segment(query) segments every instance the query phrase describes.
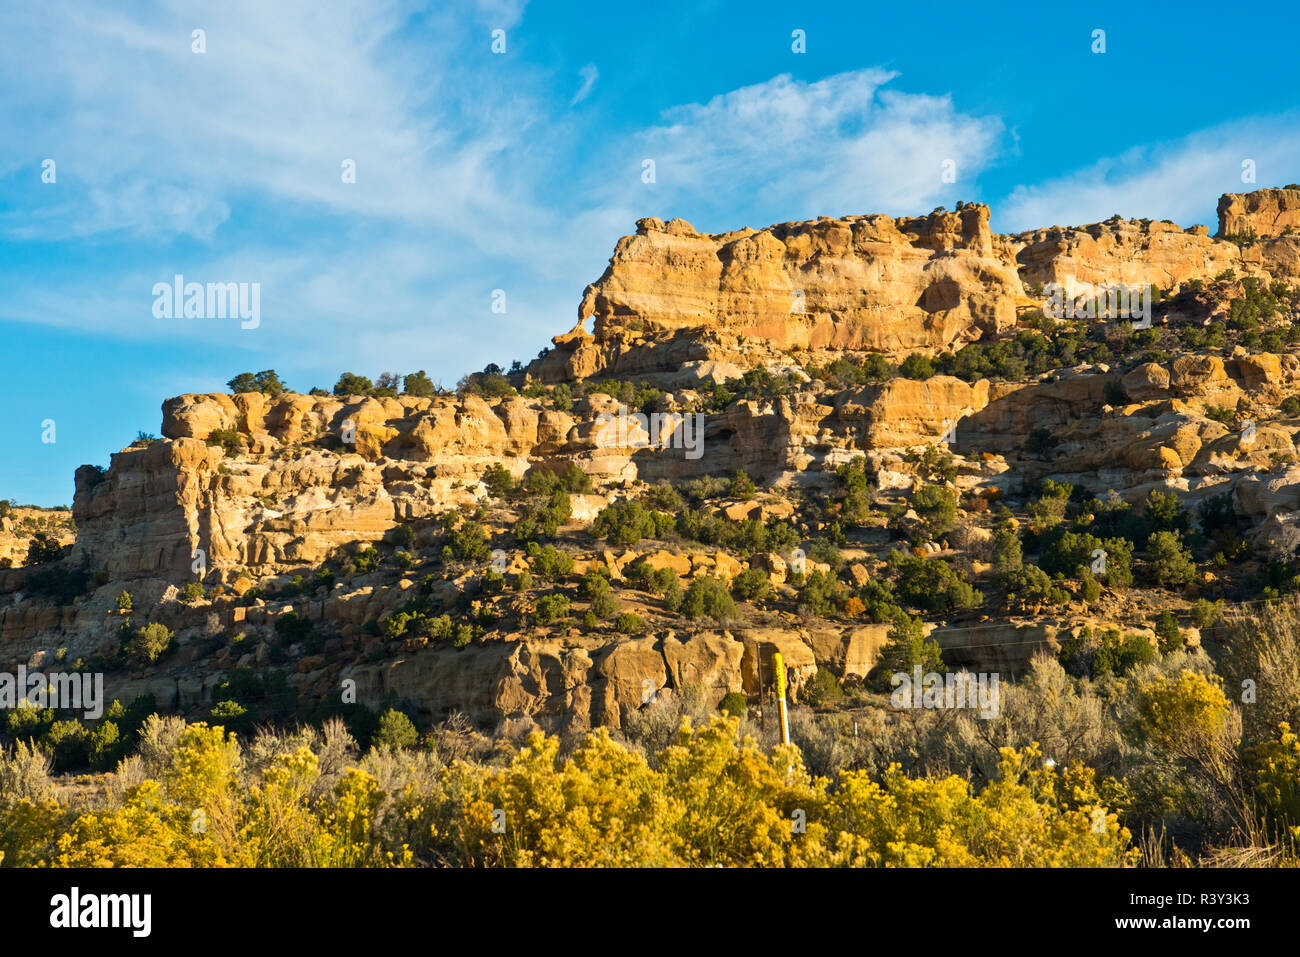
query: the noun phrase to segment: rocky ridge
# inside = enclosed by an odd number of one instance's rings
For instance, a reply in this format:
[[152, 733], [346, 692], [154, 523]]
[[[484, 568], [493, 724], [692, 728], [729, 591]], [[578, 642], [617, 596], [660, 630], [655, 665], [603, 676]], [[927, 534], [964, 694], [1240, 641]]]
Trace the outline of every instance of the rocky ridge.
[[[0, 651], [7, 662], [41, 663], [110, 653], [119, 641], [115, 598], [126, 588], [177, 634], [181, 649], [165, 669], [109, 676], [113, 695], [153, 692], [162, 707], [203, 708], [231, 668], [269, 666], [277, 621], [291, 615], [311, 622], [326, 639], [314, 654], [298, 648], [288, 663], [298, 691], [321, 699], [350, 677], [363, 701], [408, 698], [430, 716], [461, 709], [481, 720], [512, 716], [547, 717], [575, 727], [621, 723], [652, 695], [702, 682], [716, 699], [729, 691], [758, 694], [764, 659], [779, 649], [790, 665], [795, 693], [823, 665], [845, 678], [865, 676], [875, 665], [888, 625], [775, 616], [728, 628], [677, 624], [632, 637], [562, 626], [486, 633], [468, 646], [395, 647], [375, 633], [418, 589], [415, 575], [375, 571], [280, 599], [249, 594], [365, 545], [392, 546], [398, 529], [417, 528], [411, 551], [441, 543], [437, 520], [496, 505], [489, 474], [499, 466], [514, 479], [579, 470], [593, 487], [570, 497], [569, 540], [576, 540], [602, 509], [662, 481], [676, 483], [743, 470], [768, 491], [756, 502], [724, 501], [710, 505], [731, 522], [789, 517], [787, 498], [836, 487], [836, 470], [862, 455], [881, 495], [902, 502], [925, 483], [912, 457], [918, 447], [945, 446], [955, 457], [950, 485], [968, 504], [1016, 498], [1046, 477], [1138, 503], [1153, 490], [1174, 491], [1192, 504], [1227, 493], [1258, 548], [1279, 547], [1300, 507], [1300, 469], [1294, 465], [1300, 412], [1284, 405], [1299, 387], [1300, 360], [1288, 352], [1232, 347], [1134, 363], [1084, 362], [1010, 380], [934, 375], [836, 387], [821, 371], [841, 355], [933, 355], [1014, 337], [1040, 306], [1034, 290], [1051, 282], [1156, 284], [1167, 297], [1156, 324], [1162, 328], [1212, 327], [1252, 280], [1288, 282], [1300, 275], [1292, 226], [1295, 190], [1269, 190], [1221, 200], [1219, 237], [1165, 223], [1122, 221], [999, 237], [981, 204], [915, 218], [857, 216], [705, 236], [681, 220], [646, 219], [618, 244], [608, 270], [582, 295], [578, 325], [514, 380], [510, 395], [365, 396], [189, 394], [165, 401], [160, 439], [115, 452], [108, 470], [79, 469], [74, 512], [78, 534], [65, 563], [94, 575], [94, 588], [65, 606], [31, 595], [23, 570], [0, 571]], [[1126, 597], [1101, 616], [1076, 603], [1065, 614], [929, 623], [952, 665], [1015, 670], [1036, 650], [1112, 622], [1141, 631]], [[601, 416], [618, 416], [623, 402], [590, 388], [562, 408], [547, 386], [619, 377], [657, 389], [646, 412], [703, 416], [702, 455], [691, 459], [680, 448], [612, 447], [601, 439]], [[761, 570], [777, 590], [788, 588], [781, 554], [732, 557], [722, 547], [642, 545], [578, 551], [577, 565], [622, 580], [639, 561], [670, 570], [682, 581]], [[784, 379], [784, 390], [710, 407], [708, 399], [749, 372]], [[481, 586], [483, 568], [457, 571], [432, 587], [448, 599]], [[883, 546], [866, 535], [854, 575], [865, 580], [883, 568]], [[205, 657], [213, 639], [232, 631], [249, 636], [246, 649]], [[509, 569], [530, 568], [536, 559], [517, 546], [505, 550]], [[1051, 433], [1051, 454], [1025, 447], [1036, 430]], [[204, 597], [182, 602], [179, 591], [197, 581]], [[1212, 300], [1198, 287], [1225, 273]], [[497, 514], [503, 537], [518, 513]]]

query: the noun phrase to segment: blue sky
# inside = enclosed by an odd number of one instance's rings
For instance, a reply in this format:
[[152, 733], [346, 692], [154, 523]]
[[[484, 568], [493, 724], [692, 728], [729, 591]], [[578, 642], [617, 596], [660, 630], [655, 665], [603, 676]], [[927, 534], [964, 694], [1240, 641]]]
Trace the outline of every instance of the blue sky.
[[[960, 200], [989, 202], [999, 231], [1099, 221], [1114, 213], [1212, 225], [1219, 193], [1242, 190], [1241, 161], [1254, 159], [1259, 187], [1300, 181], [1300, 123], [1289, 4], [1091, 3], [1086, 5], [860, 4], [803, 12], [788, 3], [661, 2], [653, 4], [300, 0], [107, 4], [51, 0], [0, 8], [0, 327], [6, 386], [0, 426], [0, 496], [45, 505], [70, 503], [76, 466], [105, 463], [140, 430], [157, 433], [165, 396], [221, 389], [235, 373], [274, 367], [293, 388], [330, 387], [341, 372], [425, 371], [446, 385], [486, 363], [528, 359], [574, 323], [582, 288], [601, 274], [616, 240], [644, 216], [682, 217], [708, 232], [825, 215], [922, 213]], [[155, 319], [152, 287], [180, 272], [190, 281], [260, 283], [261, 325], [244, 330], [236, 319]], [[505, 53], [492, 53], [492, 31], [505, 30]], [[493, 290], [506, 292], [506, 313], [492, 312]], [[342, 162], [355, 161], [356, 183], [342, 182]], [[956, 183], [942, 182], [943, 160], [954, 160]], [[804, 30], [806, 53], [793, 52], [792, 31]], [[655, 160], [655, 182], [642, 182], [643, 160]], [[1106, 52], [1091, 52], [1096, 29], [1105, 30]], [[194, 53], [193, 30], [204, 30], [206, 52]], [[42, 182], [44, 160], [54, 159], [54, 183]]]

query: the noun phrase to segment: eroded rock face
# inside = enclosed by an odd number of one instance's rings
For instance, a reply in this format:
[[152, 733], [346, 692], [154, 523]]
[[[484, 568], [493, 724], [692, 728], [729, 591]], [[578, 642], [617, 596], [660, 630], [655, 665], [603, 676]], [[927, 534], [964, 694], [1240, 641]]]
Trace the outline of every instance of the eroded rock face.
[[[1018, 437], [1033, 428], [1046, 428], [1051, 438], [1051, 455], [1040, 468], [1030, 462], [1021, 463], [1026, 483], [1050, 475], [1101, 494], [1112, 491], [1135, 503], [1153, 488], [1176, 488], [1193, 502], [1207, 495], [1253, 488], [1260, 476], [1293, 459], [1297, 429], [1284, 423], [1255, 425], [1250, 410], [1273, 407], [1300, 384], [1300, 363], [1295, 357], [1261, 354], [1226, 360], [1213, 356], [1180, 356], [1168, 368], [1147, 363], [1122, 376], [1076, 374], [1050, 382], [1015, 386], [996, 384], [985, 407], [962, 423], [956, 448], [968, 455], [984, 452], [1010, 453]], [[1241, 422], [1230, 427], [1207, 413], [1222, 414], [1223, 409], [1241, 409]]]
[[1239, 194], [1224, 194], [1218, 203], [1219, 237], [1252, 235], [1261, 239], [1279, 237], [1285, 233], [1300, 232], [1300, 189], [1285, 188], [1281, 189], [1265, 189]]
[[938, 375], [922, 381], [896, 378], [868, 392], [865, 406], [857, 407], [851, 396], [837, 410], [841, 419], [849, 420], [851, 411], [861, 407], [866, 427], [864, 449], [904, 448], [930, 442], [937, 444], [955, 441], [963, 422], [989, 405], [990, 385], [986, 379], [972, 384], [950, 376]]
[[[106, 474], [87, 468], [78, 476], [79, 553], [114, 582], [74, 609], [24, 602], [0, 610], [0, 634], [20, 656], [47, 650], [51, 633], [78, 654], [105, 653], [118, 641], [110, 604], [122, 581], [151, 604], [195, 576], [192, 557], [202, 549], [212, 581], [245, 567], [259, 574], [316, 565], [341, 544], [378, 539], [399, 522], [472, 503], [484, 493], [478, 481], [491, 462], [506, 462], [512, 471], [576, 464], [597, 476], [668, 477], [745, 467], [774, 481], [802, 473], [811, 479], [862, 453], [878, 465], [905, 448], [944, 441], [945, 422], [956, 423], [952, 449], [965, 456], [960, 487], [997, 486], [1006, 476], [1001, 456], [1016, 453], [1030, 430], [1049, 422], [1057, 445], [1042, 472], [1136, 500], [1150, 488], [1177, 486], [1193, 498], [1235, 488], [1244, 513], [1294, 509], [1295, 469], [1268, 476], [1272, 462], [1295, 452], [1290, 431], [1269, 425], [1250, 438], [1204, 415], [1207, 405], [1275, 400], [1300, 380], [1300, 362], [1263, 353], [1229, 359], [1184, 356], [1166, 367], [1147, 364], [1122, 377], [1084, 372], [1028, 384], [899, 379], [832, 397], [800, 392], [767, 406], [745, 401], [707, 417], [705, 455], [693, 464], [675, 450], [599, 449], [592, 440], [592, 419], [610, 404], [592, 395], [568, 413], [538, 410], [524, 400], [437, 399], [395, 403], [286, 395], [264, 404], [217, 396], [186, 396], [168, 403], [164, 431], [177, 437], [119, 453]], [[794, 698], [819, 665], [861, 678], [875, 665], [889, 626], [820, 624], [618, 638], [556, 634], [512, 636], [462, 648], [431, 647], [375, 662], [338, 666], [304, 655], [292, 680], [305, 690], [335, 687], [344, 676], [356, 679], [360, 700], [377, 704], [393, 693], [419, 702], [431, 718], [458, 709], [480, 720], [523, 716], [574, 729], [620, 724], [656, 694], [701, 684], [711, 696], [758, 689], [775, 650], [787, 660]], [[218, 630], [251, 628], [270, 633], [278, 616], [293, 611], [353, 641], [367, 641], [362, 626], [396, 612], [407, 590], [355, 585], [321, 599], [243, 608], [231, 596], [209, 605]], [[1059, 626], [1014, 622], [983, 630], [941, 629], [935, 635], [954, 662], [980, 670], [1020, 670], [1034, 649], [1052, 650]], [[658, 549], [647, 560], [687, 578], [701, 574], [732, 577], [743, 568], [727, 555], [674, 554]], [[181, 675], [152, 689], [163, 700], [207, 702], [212, 683]], [[384, 437], [365, 453], [335, 444], [333, 430], [348, 418]], [[245, 439], [246, 450], [232, 455], [199, 437], [230, 427]], [[617, 579], [638, 552], [597, 557]], [[729, 507], [736, 518], [766, 515], [764, 503], [742, 502]], [[169, 626], [185, 627], [189, 611], [164, 601]], [[579, 498], [590, 514], [608, 499], [598, 494]], [[758, 556], [750, 567], [780, 566], [780, 556]], [[1118, 386], [1130, 404], [1113, 407]]]
[[[519, 477], [535, 467], [563, 471], [575, 464], [600, 482], [679, 480], [741, 469], [766, 482], [843, 463], [855, 453], [936, 442], [988, 402], [988, 385], [939, 376], [924, 382], [902, 379], [855, 392], [828, 406], [804, 391], [763, 406], [749, 400], [705, 417], [696, 456], [683, 444], [643, 448], [607, 440], [598, 417], [617, 414], [618, 402], [597, 393], [564, 413], [521, 398], [348, 399], [284, 394], [272, 400], [259, 395], [184, 395], [164, 402], [163, 441], [116, 453], [106, 474], [89, 467], [79, 471], [74, 514], [79, 530], [75, 558], [116, 580], [158, 576], [180, 584], [213, 572], [223, 582], [238, 569], [269, 574], [321, 563], [342, 545], [379, 540], [394, 526], [472, 504], [484, 497], [483, 475], [498, 462]], [[207, 443], [237, 436], [238, 449]]]
[[715, 235], [698, 233], [684, 220], [641, 219], [636, 235], [621, 238], [604, 276], [585, 290], [579, 310], [579, 328], [569, 335], [581, 336], [581, 325], [594, 316], [594, 346], [627, 329], [657, 333], [686, 329], [711, 329], [768, 340], [778, 348], [828, 346], [898, 353], [949, 348], [1014, 322], [1016, 300], [1023, 294], [1009, 241], [989, 231], [989, 207], [973, 204], [955, 212], [938, 211], [922, 218], [897, 220], [881, 215], [829, 218]]
[[[244, 568], [261, 572], [320, 563], [342, 544], [380, 539], [394, 525], [475, 500], [474, 493], [453, 487], [466, 473], [480, 474], [490, 461], [510, 459], [505, 421], [473, 404], [459, 416], [449, 411], [442, 427], [427, 410], [408, 417], [402, 404], [387, 410], [371, 399], [354, 409], [333, 410], [333, 419], [347, 410], [356, 416], [356, 445], [330, 449], [296, 444], [338, 437], [326, 432], [334, 400], [288, 395], [271, 408], [271, 432], [258, 427], [269, 420], [260, 418], [225, 419], [231, 396], [188, 396], [167, 402], [163, 432], [180, 437], [116, 453], [106, 474], [87, 467], [79, 470], [74, 512], [79, 531], [74, 557], [114, 579], [157, 577], [179, 583]], [[205, 441], [214, 429], [233, 429], [251, 450], [232, 454]], [[427, 450], [417, 461], [380, 459], [385, 434], [389, 444]], [[406, 430], [400, 432], [375, 416], [395, 411]], [[486, 433], [493, 439], [470, 451], [472, 437]], [[458, 450], [462, 455], [434, 462], [443, 450]], [[303, 417], [278, 415], [288, 410], [306, 410]]]
[[1152, 285], [1166, 291], [1191, 279], [1210, 277], [1230, 268], [1240, 272], [1249, 269], [1237, 244], [1210, 238], [1204, 228], [1183, 229], [1171, 222], [1115, 220], [1081, 227], [1039, 229], [1012, 237], [1026, 283], [1058, 283], [1068, 288], [1081, 284], [1096, 286], [1122, 284], [1127, 286]]
[[17, 567], [25, 564], [32, 539], [39, 533], [43, 533], [61, 545], [71, 545], [76, 537], [71, 524], [70, 510], [53, 508], [49, 509], [19, 506], [6, 510], [0, 517], [0, 568]]
[[[689, 377], [687, 370], [703, 366], [743, 370], [777, 362], [783, 349], [874, 350], [897, 357], [911, 352], [936, 353], [1012, 327], [1019, 310], [1045, 305], [1028, 294], [1036, 285], [1058, 283], [1069, 289], [1104, 285], [1154, 286], [1166, 292], [1230, 269], [1241, 275], [1292, 279], [1300, 277], [1300, 236], [1281, 236], [1300, 213], [1300, 190], [1266, 190], [1222, 198], [1219, 238], [1202, 225], [1183, 228], [1171, 222], [1114, 219], [1086, 226], [1042, 228], [1007, 237], [990, 232], [988, 208], [977, 203], [912, 219], [869, 215], [784, 224], [719, 234], [701, 234], [683, 220], [640, 219], [635, 235], [620, 238], [605, 274], [583, 292], [576, 327], [553, 340], [554, 350], [529, 366], [530, 375], [547, 382], [611, 375]], [[1262, 240], [1242, 246], [1223, 237], [1249, 225]]]
[[[207, 706], [221, 673], [185, 667], [205, 638], [246, 629], [263, 640], [289, 612], [319, 623], [337, 646], [330, 654], [293, 653], [291, 683], [321, 697], [352, 677], [364, 703], [409, 697], [433, 719], [457, 709], [487, 723], [505, 717], [542, 719], [574, 729], [620, 724], [662, 695], [702, 686], [711, 704], [729, 691], [755, 692], [769, 680], [772, 653], [783, 654], [795, 699], [819, 666], [862, 678], [876, 665], [889, 625], [799, 620], [729, 631], [687, 624], [636, 637], [580, 633], [568, 626], [494, 635], [462, 649], [436, 643], [376, 657], [374, 625], [401, 608], [416, 583], [355, 577], [334, 589], [278, 602], [236, 600], [240, 569], [260, 576], [309, 571], [345, 544], [379, 541], [396, 526], [481, 502], [486, 471], [500, 464], [518, 479], [533, 469], [581, 469], [595, 481], [594, 493], [572, 496], [573, 521], [590, 522], [621, 484], [745, 471], [763, 485], [830, 485], [835, 468], [864, 454], [882, 491], [910, 488], [917, 477], [903, 456], [919, 446], [947, 444], [959, 457], [953, 487], [964, 493], [1021, 490], [1048, 476], [1136, 501], [1153, 488], [1177, 489], [1190, 500], [1230, 491], [1241, 514], [1273, 523], [1259, 535], [1294, 534], [1300, 498], [1293, 420], [1241, 427], [1299, 390], [1300, 361], [1272, 354], [1186, 355], [1119, 373], [1100, 366], [1059, 370], [1036, 381], [990, 383], [937, 376], [832, 392], [812, 377], [838, 349], [934, 353], [1013, 326], [1017, 312], [1032, 307], [1021, 281], [1176, 285], [1220, 273], [1300, 275], [1295, 239], [1279, 235], [1291, 221], [1288, 197], [1225, 197], [1228, 232], [1248, 226], [1264, 239], [1239, 245], [1164, 223], [1119, 222], [1003, 237], [991, 234], [983, 205], [911, 219], [863, 215], [703, 236], [683, 221], [644, 220], [618, 245], [608, 271], [583, 294], [579, 325], [528, 371], [541, 381], [606, 376], [633, 378], [676, 390], [659, 402], [663, 413], [692, 410], [694, 385], [727, 381], [755, 368], [792, 373], [797, 386], [769, 401], [743, 400], [703, 416], [698, 457], [677, 447], [640, 447], [602, 440], [599, 417], [620, 411], [614, 398], [591, 392], [563, 411], [536, 398], [189, 395], [163, 403], [162, 441], [118, 452], [106, 473], [86, 466], [77, 473], [75, 561], [108, 582], [71, 607], [18, 597], [23, 570], [0, 570], [0, 635], [6, 661], [24, 661], [65, 647], [71, 657], [114, 653], [120, 641], [114, 598], [125, 586], [181, 637], [170, 674], [113, 675], [112, 696], [155, 693], [161, 706]], [[934, 629], [950, 663], [982, 670], [1019, 671], [1035, 650], [1054, 651], [1080, 622], [1034, 620]], [[765, 570], [776, 588], [791, 580], [782, 556], [671, 551], [657, 543], [644, 558], [652, 568], [731, 579], [747, 567]], [[641, 552], [596, 548], [575, 571], [604, 567], [617, 582]], [[764, 499], [721, 506], [731, 520], [789, 517], [789, 503]], [[200, 578], [229, 588], [194, 611], [175, 600], [177, 587]], [[259, 649], [217, 658], [217, 668], [264, 662]], [[859, 584], [871, 576], [869, 563], [851, 566]], [[804, 371], [797, 348], [820, 352]], [[1036, 456], [1025, 451], [1031, 436], [1046, 448]]]

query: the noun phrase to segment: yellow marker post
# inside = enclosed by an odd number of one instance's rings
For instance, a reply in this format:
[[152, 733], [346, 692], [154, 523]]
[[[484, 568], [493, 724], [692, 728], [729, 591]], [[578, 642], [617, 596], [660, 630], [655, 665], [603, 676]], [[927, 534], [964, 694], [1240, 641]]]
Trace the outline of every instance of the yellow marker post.
[[781, 726], [781, 739], [783, 745], [789, 745], [789, 738], [788, 717], [786, 699], [786, 672], [781, 654], [777, 652], [773, 656], [772, 662], [775, 675], [775, 682], [778, 708]]

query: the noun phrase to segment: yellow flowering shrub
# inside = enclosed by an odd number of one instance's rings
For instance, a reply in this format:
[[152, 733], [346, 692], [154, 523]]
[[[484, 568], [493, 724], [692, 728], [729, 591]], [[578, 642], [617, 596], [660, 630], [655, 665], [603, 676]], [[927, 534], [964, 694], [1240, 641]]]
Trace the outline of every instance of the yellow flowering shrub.
[[263, 772], [261, 783], [252, 787], [241, 808], [239, 840], [232, 852], [232, 862], [238, 866], [263, 867], [336, 867], [403, 866], [411, 862], [411, 853], [403, 846], [395, 852], [384, 850], [377, 834], [377, 822], [385, 797], [374, 777], [356, 768], [348, 768], [329, 796], [315, 801], [310, 796], [320, 776], [318, 758], [305, 746], [290, 754], [279, 755]]
[[1212, 680], [1192, 670], [1184, 670], [1175, 678], [1160, 676], [1139, 687], [1137, 710], [1141, 729], [1154, 746], [1176, 757], [1202, 758], [1208, 751], [1217, 747], [1229, 731], [1230, 705], [1218, 679]]
[[[1129, 835], [1102, 798], [1091, 771], [1079, 767], [1060, 773], [1044, 767], [1037, 749], [1003, 751], [1000, 778], [976, 796], [963, 778], [909, 779], [895, 766], [880, 783], [864, 772], [844, 772], [835, 784], [808, 775], [796, 748], [777, 748], [766, 756], [749, 741], [738, 740], [735, 720], [717, 719], [703, 729], [682, 728], [675, 743], [660, 754], [657, 770], [600, 731], [591, 735], [568, 762], [558, 761], [558, 740], [535, 734], [510, 767], [489, 779], [483, 794], [465, 807], [466, 826], [475, 833], [474, 862], [522, 866], [1121, 866], [1134, 861]], [[493, 832], [494, 812], [502, 831]]]
[[559, 739], [535, 732], [504, 767], [488, 768], [462, 762], [426, 765], [428, 774], [392, 778], [397, 794], [387, 795], [373, 775], [352, 766], [325, 789], [317, 756], [306, 746], [276, 756], [255, 772], [242, 767], [238, 742], [220, 728], [189, 725], [160, 777], [128, 789], [120, 807], [78, 813], [53, 802], [0, 802], [0, 850], [7, 865], [118, 866], [374, 867], [425, 864], [564, 867], [583, 866], [1122, 866], [1133, 861], [1129, 835], [1115, 819], [1124, 794], [1110, 781], [1098, 785], [1092, 770], [1046, 768], [1036, 747], [1003, 751], [998, 778], [978, 794], [962, 778], [910, 779], [895, 765], [879, 782], [863, 771], [843, 772], [835, 782], [809, 775], [797, 747], [778, 747], [766, 754], [750, 739], [738, 736], [738, 720], [719, 717], [698, 729], [685, 722], [671, 743], [650, 761], [601, 729], [588, 735], [570, 756], [561, 759]]
[[468, 807], [469, 826], [484, 854], [483, 862], [522, 866], [629, 865], [639, 864], [666, 865], [676, 862], [670, 847], [665, 843], [664, 815], [672, 812], [656, 777], [642, 756], [618, 745], [604, 728], [590, 735], [567, 762], [558, 762], [559, 740], [534, 733], [509, 767], [488, 779], [483, 796]]
[[191, 829], [191, 816], [184, 809], [166, 804], [158, 781], [147, 781], [133, 790], [121, 807], [112, 811], [79, 815], [72, 823], [69, 831], [58, 838], [55, 854], [43, 863], [57, 867], [164, 867], [223, 866], [226, 862], [213, 843], [194, 839]]
[[1131, 836], [1102, 801], [1089, 774], [1078, 768], [1062, 774], [1044, 766], [1036, 746], [1020, 751], [1002, 748], [998, 778], [976, 796], [966, 780], [953, 776], [941, 779], [909, 779], [894, 765], [879, 784], [862, 772], [844, 772], [827, 811], [840, 827], [835, 844], [835, 862], [847, 866], [1004, 866], [1008, 867], [1121, 866], [1137, 859], [1128, 848]]
[[1274, 827], [1285, 831], [1293, 842], [1300, 843], [1300, 739], [1284, 721], [1278, 728], [1279, 736], [1277, 740], [1264, 742], [1246, 749], [1244, 756], [1245, 763], [1253, 777], [1255, 794], [1263, 808], [1267, 821]]
[[679, 806], [673, 822], [682, 850], [682, 863], [692, 865], [759, 866], [787, 866], [822, 862], [825, 831], [820, 819], [825, 799], [826, 780], [809, 778], [797, 747], [778, 747], [766, 756], [749, 739], [737, 741], [737, 718], [718, 718], [697, 732], [685, 723], [676, 741], [659, 757], [667, 795]]

